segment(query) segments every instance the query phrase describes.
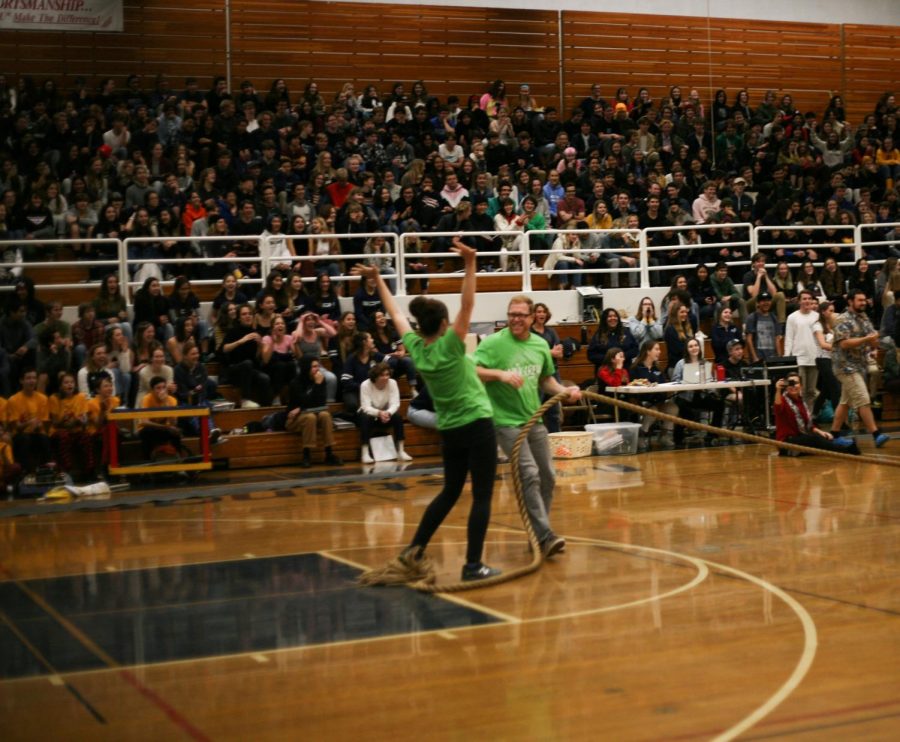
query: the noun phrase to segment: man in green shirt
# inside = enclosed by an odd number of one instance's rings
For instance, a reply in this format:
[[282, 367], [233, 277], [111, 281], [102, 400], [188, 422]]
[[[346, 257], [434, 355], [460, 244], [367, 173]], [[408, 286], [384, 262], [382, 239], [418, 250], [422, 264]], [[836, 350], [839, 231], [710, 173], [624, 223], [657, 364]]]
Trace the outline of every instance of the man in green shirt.
[[[521, 294], [510, 299], [507, 316], [508, 327], [482, 340], [474, 356], [479, 377], [485, 384], [493, 409], [498, 442], [508, 457], [521, 430], [541, 404], [540, 392], [550, 395], [568, 391], [569, 401], [576, 402], [582, 397], [579, 387], [564, 387], [554, 376], [554, 364], [547, 342], [530, 332], [534, 317], [533, 300]], [[526, 505], [544, 556], [548, 557], [565, 550], [565, 540], [554, 533], [548, 521], [555, 483], [555, 475], [546, 427], [539, 423], [534, 425], [520, 450], [520, 471]]]

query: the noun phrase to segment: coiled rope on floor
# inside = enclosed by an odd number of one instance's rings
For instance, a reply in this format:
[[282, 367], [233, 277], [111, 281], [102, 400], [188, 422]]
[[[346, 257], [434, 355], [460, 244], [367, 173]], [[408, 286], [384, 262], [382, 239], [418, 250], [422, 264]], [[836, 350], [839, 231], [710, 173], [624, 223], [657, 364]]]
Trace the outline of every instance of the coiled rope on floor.
[[[523, 567], [514, 568], [495, 576], [475, 581], [462, 581], [437, 585], [433, 566], [427, 556], [412, 563], [396, 557], [383, 567], [363, 573], [359, 579], [360, 585], [379, 585], [402, 584], [425, 593], [454, 593], [502, 584], [536, 572], [543, 562], [543, 555], [528, 514], [519, 464], [521, 448], [532, 428], [551, 407], [568, 398], [568, 393], [564, 392], [549, 398], [523, 427], [513, 446], [510, 457], [510, 468], [516, 502], [531, 551], [531, 562]], [[583, 391], [581, 397], [641, 415], [645, 415], [691, 429], [752, 443], [772, 446], [778, 449], [860, 463], [900, 467], [900, 458], [848, 454], [777, 441], [769, 438], [726, 428], [720, 428], [670, 415], [661, 411], [590, 391]]]

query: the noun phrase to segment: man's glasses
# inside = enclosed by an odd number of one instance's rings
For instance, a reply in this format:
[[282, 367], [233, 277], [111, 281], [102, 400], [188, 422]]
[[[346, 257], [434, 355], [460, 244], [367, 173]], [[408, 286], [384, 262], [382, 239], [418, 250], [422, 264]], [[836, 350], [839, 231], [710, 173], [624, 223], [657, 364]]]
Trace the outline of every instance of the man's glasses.
[[531, 316], [531, 313], [508, 313], [507, 315], [508, 319], [512, 320], [519, 319], [525, 319]]

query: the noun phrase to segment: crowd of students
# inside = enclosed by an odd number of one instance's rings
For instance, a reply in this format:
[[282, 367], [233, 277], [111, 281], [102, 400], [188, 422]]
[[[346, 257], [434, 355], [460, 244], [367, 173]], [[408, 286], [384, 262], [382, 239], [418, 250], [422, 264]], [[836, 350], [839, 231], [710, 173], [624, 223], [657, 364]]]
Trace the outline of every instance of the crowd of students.
[[[840, 94], [831, 97], [821, 111], [797, 111], [790, 94], [767, 93], [755, 102], [748, 91], [718, 91], [711, 103], [676, 86], [656, 100], [642, 87], [634, 98], [622, 87], [607, 98], [599, 85], [566, 112], [538, 104], [525, 85], [515, 94], [499, 79], [483, 94], [439, 100], [418, 80], [409, 91], [399, 82], [384, 96], [370, 85], [361, 93], [349, 82], [328, 102], [313, 81], [297, 96], [278, 78], [264, 96], [247, 80], [233, 93], [219, 77], [206, 92], [190, 77], [180, 91], [161, 79], [154, 90], [143, 90], [139, 75], [131, 75], [124, 90], [105, 79], [95, 92], [82, 83], [66, 95], [50, 79], [38, 88], [26, 79], [15, 88], [0, 79], [0, 239], [18, 241], [5, 246], [8, 260], [48, 258], [57, 250], [40, 239], [68, 236], [77, 258], [111, 258], [110, 246], [79, 241], [87, 237], [143, 238], [129, 248], [130, 271], [137, 279], [222, 276], [236, 270], [259, 279], [260, 235], [272, 237], [269, 256], [288, 268], [297, 257], [317, 258], [295, 265], [307, 279], [325, 271], [333, 278], [351, 269], [343, 255], [369, 253], [386, 275], [396, 269], [382, 239], [359, 236], [371, 233], [416, 233], [425, 249], [429, 231], [497, 231], [497, 237], [469, 236], [465, 242], [478, 250], [500, 250], [504, 255], [479, 261], [483, 268], [516, 268], [523, 239], [550, 251], [545, 268], [559, 272], [560, 286], [578, 285], [585, 267], [633, 268], [638, 244], [629, 230], [662, 227], [650, 234], [654, 283], [668, 282], [661, 268], [686, 262], [746, 261], [745, 249], [729, 244], [747, 236], [732, 224], [749, 222], [773, 228], [763, 234], [789, 260], [848, 260], [848, 228], [864, 224], [865, 256], [874, 261], [897, 255], [892, 224], [897, 219], [900, 164], [896, 98], [885, 92], [862, 121], [849, 123]], [[626, 231], [551, 240], [525, 233], [549, 227], [621, 229]], [[678, 232], [673, 228], [696, 223], [716, 226], [710, 230]], [[404, 266], [411, 275], [426, 269], [420, 258]], [[215, 236], [216, 242], [175, 241], [184, 236]], [[216, 263], [178, 263], [196, 257], [223, 259]], [[636, 273], [609, 279], [634, 281]], [[439, 237], [437, 250], [450, 244]]]
[[[371, 282], [357, 291], [352, 315], [339, 313], [339, 282], [360, 253], [388, 277], [397, 271], [384, 239], [368, 233], [416, 233], [421, 248], [445, 249], [450, 240], [428, 240], [429, 232], [497, 231], [497, 237], [462, 236], [469, 247], [503, 253], [478, 262], [485, 269], [516, 267], [526, 232], [552, 227], [626, 230], [531, 242], [550, 251], [543, 267], [559, 272], [560, 286], [579, 285], [584, 267], [620, 267], [609, 283], [633, 282], [637, 255], [633, 230], [651, 227], [653, 283], [669, 282], [666, 266], [703, 261], [692, 276], [677, 275], [657, 321], [655, 307], [636, 324], [605, 313], [598, 337], [619, 340], [628, 366], [637, 357], [641, 338], [653, 339], [660, 325], [673, 369], [701, 320], [714, 319], [720, 361], [736, 335], [728, 314], [740, 316], [751, 361], [781, 352], [783, 328], [803, 289], [840, 311], [842, 298], [855, 287], [867, 292], [876, 321], [898, 257], [893, 224], [898, 217], [897, 104], [892, 93], [884, 93], [861, 122], [849, 123], [840, 95], [832, 96], [822, 111], [798, 112], [790, 95], [769, 91], [757, 102], [745, 91], [718, 91], [711, 103], [675, 86], [655, 101], [645, 87], [633, 98], [621, 87], [607, 98], [599, 85], [566, 112], [538, 103], [525, 85], [514, 92], [498, 79], [482, 94], [438, 100], [420, 80], [408, 90], [399, 82], [384, 96], [370, 84], [361, 93], [349, 82], [328, 102], [313, 81], [297, 96], [278, 78], [264, 96], [247, 80], [233, 93], [219, 77], [206, 92], [190, 77], [179, 91], [161, 79], [154, 90], [144, 90], [139, 76], [131, 74], [124, 89], [105, 79], [95, 92], [82, 82], [65, 94], [49, 79], [38, 87], [25, 77], [15, 87], [0, 78], [0, 236], [6, 263], [52, 258], [60, 248], [42, 241], [62, 236], [102, 286], [96, 299], [79, 307], [77, 322], [67, 328], [58, 302], [44, 305], [19, 267], [4, 268], [0, 278], [16, 285], [0, 323], [0, 395], [25, 393], [19, 382], [35, 369], [35, 393], [58, 397], [70, 385], [63, 373], [74, 374], [74, 394], [96, 399], [107, 378], [119, 403], [138, 405], [162, 377], [168, 394], [180, 404], [206, 404], [216, 393], [203, 362], [216, 357], [245, 400], [266, 406], [306, 380], [324, 386], [326, 401], [342, 400], [349, 415], [359, 411], [372, 367], [382, 361], [416, 393], [416, 370], [391, 328]], [[143, 237], [128, 249], [130, 277], [141, 283], [130, 308], [117, 278], [96, 261], [117, 257], [105, 246], [85, 239]], [[771, 276], [756, 262], [740, 284], [745, 251], [738, 222], [760, 224], [779, 264]], [[210, 317], [202, 317], [189, 280], [214, 276], [224, 281]], [[850, 259], [849, 228], [863, 223], [863, 257], [844, 278], [841, 265]], [[244, 276], [263, 283], [262, 291], [245, 294], [238, 282]], [[261, 245], [276, 270], [260, 276]], [[410, 276], [429, 270], [420, 258], [404, 266]], [[217, 236], [216, 242], [175, 241], [175, 237]], [[711, 230], [675, 231], [691, 224], [713, 225]], [[332, 367], [310, 365], [325, 353]], [[62, 430], [48, 416], [43, 432]], [[827, 336], [828, 308], [822, 308], [823, 336]], [[222, 259], [212, 262], [178, 262], [197, 257]]]
[[[867, 390], [852, 407], [876, 438], [880, 433], [866, 408], [881, 407], [880, 391], [900, 389], [897, 353], [900, 331], [896, 318], [900, 308], [900, 269], [896, 258], [889, 258], [879, 267], [870, 269], [866, 258], [859, 259], [847, 281], [834, 261], [827, 260], [822, 274], [828, 274], [826, 290], [812, 262], [806, 261], [795, 271], [782, 259], [772, 271], [766, 268], [766, 254], [756, 253], [738, 288], [727, 276], [727, 264], [718, 263], [712, 274], [704, 263], [697, 266], [692, 276], [677, 275], [662, 300], [660, 313], [651, 297], [642, 298], [634, 315], [623, 318], [617, 309], [605, 308], [587, 351], [597, 370], [597, 378], [604, 387], [625, 385], [638, 378], [649, 382], [682, 381], [684, 364], [701, 362], [705, 353], [698, 335], [705, 320], [704, 339], [710, 342], [715, 364], [721, 367], [724, 379], [740, 379], [747, 365], [791, 356], [799, 369], [789, 394], [778, 395], [779, 404], [793, 404], [795, 388], [802, 388], [802, 402], [809, 410], [809, 420], [831, 423], [843, 400], [840, 368], [847, 366], [846, 352], [834, 353], [844, 338], [837, 329], [851, 317], [871, 324], [874, 340], [855, 351], [854, 364], [866, 382]], [[661, 396], [644, 401], [667, 413], [695, 419], [700, 412], [712, 412], [712, 425], [721, 427], [725, 401], [740, 401], [737, 391], [724, 394], [691, 391], [667, 399]], [[660, 440], [663, 447], [670, 448], [683, 439], [683, 431], [666, 424]], [[838, 437], [847, 431], [846, 417], [835, 422]], [[663, 345], [667, 351], [665, 368], [657, 366]], [[654, 420], [648, 416], [643, 420], [645, 434]]]

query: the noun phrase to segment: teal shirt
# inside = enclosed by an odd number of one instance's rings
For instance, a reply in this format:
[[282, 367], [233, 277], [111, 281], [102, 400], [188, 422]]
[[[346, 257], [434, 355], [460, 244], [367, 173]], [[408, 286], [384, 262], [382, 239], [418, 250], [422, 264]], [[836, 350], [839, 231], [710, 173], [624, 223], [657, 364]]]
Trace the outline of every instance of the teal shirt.
[[425, 380], [434, 404], [439, 430], [458, 428], [476, 420], [492, 417], [492, 407], [484, 386], [478, 377], [474, 363], [466, 355], [465, 345], [452, 329], [433, 343], [427, 344], [417, 333], [409, 332], [404, 335], [403, 342], [418, 371]]
[[525, 340], [517, 340], [507, 327], [483, 340], [478, 347], [474, 356], [476, 364], [485, 368], [518, 372], [525, 382], [519, 390], [501, 381], [487, 382], [485, 386], [493, 408], [495, 424], [499, 426], [511, 426], [518, 427], [524, 425], [541, 405], [540, 384], [542, 379], [554, 374], [554, 365], [548, 344], [544, 339], [530, 332]]

